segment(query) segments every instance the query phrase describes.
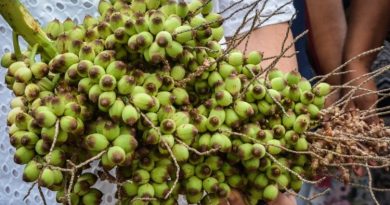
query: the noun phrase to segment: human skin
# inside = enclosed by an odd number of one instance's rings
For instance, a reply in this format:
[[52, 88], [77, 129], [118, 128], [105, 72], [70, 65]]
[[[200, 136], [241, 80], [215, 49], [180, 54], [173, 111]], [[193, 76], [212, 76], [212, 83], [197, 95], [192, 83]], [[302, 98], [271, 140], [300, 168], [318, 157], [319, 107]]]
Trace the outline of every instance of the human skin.
[[[308, 9], [316, 12], [309, 12], [312, 30], [310, 32], [316, 51], [317, 60], [320, 66], [317, 69], [320, 74], [326, 74], [331, 72], [345, 61], [363, 52], [381, 45], [385, 37], [387, 31], [383, 25], [389, 25], [389, 18], [382, 18], [389, 9], [390, 1], [380, 0], [377, 2], [368, 4], [363, 0], [358, 0], [352, 1], [350, 17], [347, 32], [347, 21], [345, 17], [344, 10], [340, 0], [330, 0], [324, 1], [308, 0], [307, 5]], [[258, 50], [264, 52], [264, 58], [280, 54], [284, 36], [289, 24], [285, 23], [268, 26], [256, 30], [250, 35], [247, 51]], [[341, 76], [333, 76], [326, 81], [334, 85], [339, 85], [369, 72], [369, 69], [375, 55], [371, 55], [360, 59], [348, 65], [345, 70], [355, 71], [342, 78]], [[360, 98], [353, 101], [349, 106], [364, 109], [369, 108], [377, 99], [376, 95], [367, 95], [366, 97]], [[275, 66], [285, 71], [289, 71], [297, 68], [297, 62], [295, 56], [292, 58], [282, 58]], [[274, 201], [267, 203], [270, 205], [295, 205], [296, 201], [293, 196], [284, 194], [279, 194], [278, 198]], [[221, 202], [221, 205], [229, 204], [242, 205], [246, 204], [239, 192], [233, 191], [228, 200]], [[371, 90], [376, 90], [375, 83], [372, 80], [362, 86]], [[338, 92], [329, 98], [328, 102], [332, 103], [340, 97], [341, 92]], [[237, 48], [243, 51], [245, 50], [245, 40]], [[289, 45], [292, 41], [291, 32], [285, 45]], [[269, 65], [270, 61], [264, 61], [262, 64], [263, 68]], [[296, 52], [294, 46], [286, 55]], [[367, 78], [354, 82], [353, 85], [359, 84]], [[355, 172], [360, 173], [361, 169]], [[360, 91], [354, 95], [359, 95]]]
[[[297, 203], [295, 197], [292, 195], [280, 193], [279, 194], [276, 200], [269, 202], [268, 201], [268, 205], [296, 205]], [[234, 190], [229, 196], [227, 200], [223, 200], [219, 205], [246, 205], [245, 201], [243, 197], [239, 192]]]
[[[351, 1], [350, 13], [348, 19], [348, 29], [344, 51], [344, 60], [350, 59], [357, 55], [366, 51], [372, 49], [382, 46], [387, 34], [389, 30], [390, 20], [389, 9], [390, 11], [390, 1], [386, 0], [378, 0], [367, 3], [367, 1], [361, 0]], [[349, 71], [353, 71], [344, 76], [343, 83], [349, 82], [369, 72], [372, 64], [375, 59], [377, 52], [363, 57], [356, 61], [354, 61], [347, 65], [346, 70]], [[357, 98], [353, 101], [351, 107], [355, 107], [364, 110], [368, 109], [373, 105], [374, 105], [378, 98], [376, 94], [372, 94]], [[367, 81], [367, 83], [362, 84], [362, 87], [371, 90], [376, 91], [376, 86], [374, 80], [368, 80], [369, 76], [368, 76], [352, 82], [352, 85], [356, 86], [360, 85], [363, 81]], [[357, 96], [365, 93], [365, 91], [359, 90], [354, 94]]]
[[[310, 35], [316, 55], [314, 56], [317, 63], [316, 69], [321, 74], [326, 74], [331, 72], [343, 63], [356, 56], [364, 52], [378, 47], [382, 45], [388, 31], [388, 25], [390, 25], [390, 20], [388, 12], [390, 8], [390, 1], [386, 0], [378, 0], [367, 3], [367, 1], [361, 0], [357, 0], [351, 1], [348, 18], [347, 19], [343, 8], [342, 1], [336, 0], [319, 1], [315, 0], [307, 0], [306, 3], [309, 20], [311, 28]], [[359, 58], [359, 59], [348, 64], [344, 70], [349, 72], [342, 76], [334, 76], [326, 80], [333, 85], [341, 85], [350, 82], [350, 85], [357, 86], [374, 91], [376, 91], [374, 79], [368, 80], [369, 76], [354, 80], [368, 73], [376, 54], [376, 53]], [[362, 110], [368, 109], [375, 105], [377, 98], [377, 94], [369, 94], [355, 99], [348, 104], [348, 108], [358, 108]], [[343, 89], [327, 99], [328, 106], [351, 90]], [[356, 96], [363, 94], [368, 91], [359, 90], [353, 94]], [[372, 123], [378, 119], [370, 120]], [[359, 85], [366, 80], [366, 83]]]
[[[249, 37], [249, 41], [247, 45], [246, 51], [257, 51], [264, 52], [264, 58], [272, 57], [277, 56], [281, 53], [283, 41], [288, 30], [288, 37], [285, 43], [285, 47], [289, 46], [293, 42], [293, 38], [292, 33], [289, 27], [288, 23], [280, 23], [266, 26], [256, 29], [245, 39], [236, 48], [244, 52], [246, 42]], [[295, 46], [293, 46], [285, 52], [285, 56], [293, 55], [294, 56], [288, 57], [283, 57], [277, 62], [275, 67], [287, 72], [298, 68], [297, 60], [295, 54]], [[261, 65], [264, 69], [275, 59], [270, 59], [262, 62]]]
[[[340, 0], [328, 0], [324, 1], [312, 0], [307, 0], [306, 3], [307, 12], [310, 24], [310, 29], [308, 34], [311, 41], [311, 56], [316, 64], [314, 67], [319, 74], [322, 75], [328, 74], [341, 65], [343, 58], [343, 51], [345, 39], [347, 32], [347, 24], [342, 3]], [[341, 85], [341, 75], [335, 75], [326, 79], [327, 82], [333, 85]], [[328, 105], [337, 100], [340, 96], [340, 89], [327, 99], [327, 103]]]
[[[280, 55], [284, 39], [288, 30], [288, 37], [285, 43], [285, 47], [286, 47], [293, 43], [293, 39], [291, 31], [289, 27], [288, 23], [281, 23], [262, 27], [254, 30], [249, 37], [249, 41], [247, 45], [246, 51], [257, 51], [264, 52], [264, 58]], [[275, 67], [280, 69], [286, 72], [291, 71], [298, 68], [297, 60], [295, 55], [293, 55], [295, 52], [295, 47], [293, 46], [285, 52], [285, 56], [291, 55], [291, 57], [286, 57], [282, 58], [277, 62]], [[240, 193], [234, 190], [227, 200], [221, 201], [220, 205], [245, 205], [245, 201]], [[296, 201], [294, 197], [283, 194], [279, 194], [278, 198], [274, 201], [267, 203], [270, 205], [296, 205]], [[243, 52], [245, 51], [246, 38], [241, 44], [236, 47]], [[273, 60], [272, 58], [271, 60], [263, 61], [261, 65], [265, 69]]]

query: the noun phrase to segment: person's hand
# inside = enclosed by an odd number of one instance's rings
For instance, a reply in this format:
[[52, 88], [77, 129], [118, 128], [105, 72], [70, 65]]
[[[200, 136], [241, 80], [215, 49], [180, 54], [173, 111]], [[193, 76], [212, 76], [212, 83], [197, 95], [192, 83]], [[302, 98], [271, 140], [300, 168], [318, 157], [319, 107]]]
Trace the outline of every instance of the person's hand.
[[[295, 205], [297, 204], [294, 196], [291, 195], [286, 193], [279, 193], [279, 194], [276, 200], [269, 202], [268, 201], [268, 205]], [[229, 205], [227, 204], [234, 205], [246, 205], [244, 198], [241, 193], [235, 190], [233, 190], [229, 196], [227, 200], [221, 201], [220, 205]]]
[[333, 92], [332, 91], [330, 95], [326, 97], [325, 104], [325, 108], [332, 106], [335, 103], [340, 99], [341, 91], [341, 90], [337, 88], [337, 90]]
[[[376, 107], [375, 105], [378, 99], [377, 93], [369, 93], [369, 92], [378, 90], [377, 89], [374, 79], [370, 79], [365, 70], [361, 69], [356, 69], [346, 74], [343, 79], [343, 83], [346, 84], [348, 83], [348, 86], [358, 87], [365, 89], [365, 90], [358, 89], [353, 95], [352, 97], [358, 97], [348, 102], [347, 109], [355, 110], [356, 109], [363, 110], [367, 110], [372, 109]], [[355, 175], [359, 177], [366, 175], [366, 168], [361, 166], [353, 166], [352, 169]], [[375, 116], [368, 118], [367, 120], [368, 123], [374, 123], [379, 121], [379, 117]], [[353, 88], [347, 88], [342, 91], [341, 96], [349, 95], [349, 93]], [[369, 113], [372, 114], [374, 113]]]
[[[375, 108], [375, 105], [378, 99], [377, 93], [369, 93], [371, 92], [375, 92], [377, 89], [374, 79], [369, 79], [368, 80], [369, 76], [363, 77], [361, 76], [367, 75], [367, 71], [361, 69], [357, 69], [352, 72], [350, 72], [345, 75], [343, 80], [344, 84], [350, 82], [348, 85], [351, 86], [358, 86], [363, 89], [358, 89], [353, 93], [353, 97], [357, 97], [349, 102], [347, 108], [352, 109], [367, 110]], [[379, 121], [379, 117], [372, 117], [366, 122], [374, 123]], [[352, 89], [344, 89], [341, 96], [348, 94]]]
[[295, 197], [293, 195], [286, 193], [279, 193], [279, 194], [276, 200], [269, 202], [268, 205], [297, 205], [297, 203]]
[[244, 198], [241, 194], [241, 193], [235, 190], [232, 190], [230, 194], [226, 200], [222, 200], [219, 205], [246, 205]]

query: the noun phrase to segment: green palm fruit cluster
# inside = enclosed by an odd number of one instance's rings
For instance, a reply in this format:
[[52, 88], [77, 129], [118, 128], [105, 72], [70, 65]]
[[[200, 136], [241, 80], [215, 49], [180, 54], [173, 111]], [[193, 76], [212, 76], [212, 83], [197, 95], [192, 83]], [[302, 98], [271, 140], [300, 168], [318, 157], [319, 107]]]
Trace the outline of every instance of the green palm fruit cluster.
[[[5, 54], [1, 60], [1, 65], [8, 69], [5, 81], [15, 95], [7, 120], [11, 145], [16, 148], [14, 159], [17, 164], [25, 164], [23, 179], [27, 182], [37, 181], [40, 185], [57, 192], [57, 202], [67, 203], [64, 194], [69, 181], [69, 173], [60, 171], [52, 167], [66, 168], [68, 159], [78, 164], [102, 152], [98, 166], [106, 171], [116, 170], [118, 180], [123, 182], [118, 190], [123, 204], [176, 204], [179, 195], [184, 195], [190, 204], [218, 204], [219, 199], [228, 197], [233, 189], [242, 191], [253, 205], [260, 200], [270, 201], [276, 198], [280, 190], [287, 188], [299, 191], [302, 181], [285, 168], [289, 168], [300, 175], [305, 175], [311, 160], [304, 155], [293, 154], [285, 150], [306, 151], [310, 145], [305, 135], [306, 131], [315, 127], [320, 119], [325, 99], [331, 88], [328, 84], [321, 83], [314, 87], [296, 71], [286, 73], [274, 68], [262, 75], [262, 53], [255, 51], [245, 54], [235, 50], [225, 55], [219, 42], [223, 38], [222, 16], [212, 11], [212, 2], [204, 0], [194, 0], [189, 3], [166, 0], [116, 0], [108, 1], [102, 0], [98, 7], [99, 17], [86, 16], [82, 23], [78, 24], [69, 19], [62, 22], [54, 20], [45, 27], [45, 32], [59, 52], [52, 57], [43, 56], [39, 62], [34, 60], [37, 54], [31, 47], [18, 57], [13, 53]], [[71, 194], [72, 204], [100, 204], [103, 193], [92, 187], [99, 177], [91, 173], [78, 173]], [[210, 65], [197, 77], [182, 83], [202, 66]], [[142, 201], [137, 198], [156, 198], [151, 201]], [[200, 155], [192, 149], [210, 153]], [[181, 169], [176, 176], [176, 161]], [[54, 150], [49, 152], [55, 139]]]

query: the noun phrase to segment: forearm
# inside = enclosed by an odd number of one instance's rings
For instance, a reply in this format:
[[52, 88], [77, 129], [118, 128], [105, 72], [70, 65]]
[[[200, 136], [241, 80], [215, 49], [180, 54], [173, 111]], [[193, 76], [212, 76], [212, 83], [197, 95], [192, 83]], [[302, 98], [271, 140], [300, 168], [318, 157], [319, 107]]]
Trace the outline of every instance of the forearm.
[[[312, 0], [307, 0], [306, 3], [309, 25], [309, 36], [312, 49], [310, 52], [315, 63], [314, 68], [318, 73], [323, 75], [330, 73], [339, 66], [341, 66], [344, 44], [347, 28], [343, 5], [340, 0], [328, 0], [324, 1]], [[326, 80], [332, 84], [337, 85], [341, 83], [341, 79], [340, 75], [335, 75]]]
[[[383, 45], [384, 40], [389, 30], [390, 17], [389, 13], [390, 7], [390, 1], [386, 0], [377, 0], [368, 2], [364, 0], [354, 0], [351, 5], [349, 19], [349, 26], [344, 53], [344, 59], [345, 61], [350, 59], [357, 55], [369, 50]], [[350, 69], [363, 69], [367, 72], [376, 56], [376, 54], [372, 54], [363, 57], [356, 61], [351, 62], [348, 67]]]
[[[354, 0], [351, 5], [349, 19], [349, 28], [346, 40], [346, 43], [344, 51], [344, 62], [364, 52], [382, 45], [386, 36], [390, 19], [388, 13], [390, 9], [390, 1], [386, 0], [378, 0], [369, 2], [362, 0]], [[364, 56], [350, 63], [346, 66], [346, 70], [350, 72], [343, 77], [343, 84], [347, 83], [353, 86], [358, 86], [366, 89], [376, 91], [376, 84], [370, 75], [367, 75], [370, 71], [371, 66], [376, 56], [376, 53], [368, 55]], [[375, 94], [368, 95], [367, 91], [358, 90], [353, 93], [356, 96], [362, 96], [353, 101], [354, 105], [360, 109], [370, 109], [377, 101], [378, 96]], [[350, 94], [349, 90], [344, 91]]]

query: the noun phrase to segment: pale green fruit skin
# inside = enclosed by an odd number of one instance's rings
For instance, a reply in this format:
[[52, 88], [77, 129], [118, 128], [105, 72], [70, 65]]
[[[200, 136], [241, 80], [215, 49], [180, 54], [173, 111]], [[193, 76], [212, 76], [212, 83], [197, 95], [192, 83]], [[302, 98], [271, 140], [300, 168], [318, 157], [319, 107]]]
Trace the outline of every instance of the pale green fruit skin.
[[29, 182], [31, 182], [37, 180], [39, 176], [40, 170], [40, 169], [36, 161], [30, 161], [25, 167], [23, 173], [23, 180]]
[[199, 193], [201, 191], [202, 187], [202, 180], [195, 176], [193, 176], [189, 178], [186, 183], [186, 189], [187, 191], [191, 191], [193, 193]]
[[193, 2], [192, 0], [190, 4], [188, 4], [188, 8], [191, 13], [195, 14], [195, 15], [200, 13], [202, 9], [198, 9], [203, 6], [203, 3], [199, 0], [194, 0]]
[[151, 172], [151, 178], [154, 182], [159, 183], [164, 183], [167, 179], [169, 176], [168, 170], [167, 167], [159, 166], [160, 167], [155, 167]]
[[257, 65], [258, 64], [262, 61], [263, 55], [263, 54], [257, 51], [253, 51], [249, 53], [247, 57], [246, 62], [249, 64]]
[[325, 96], [329, 94], [331, 90], [331, 86], [329, 84], [325, 83], [320, 83], [315, 87], [313, 89], [313, 94], [314, 92], [317, 96], [321, 96], [321, 97]]
[[170, 119], [166, 119], [161, 122], [160, 129], [163, 134], [172, 134], [176, 129], [176, 125], [174, 121]]
[[10, 111], [9, 112], [7, 116], [7, 124], [10, 125], [15, 124], [15, 119], [18, 113], [23, 113], [23, 109], [21, 107], [17, 107], [15, 108], [14, 108]]
[[298, 192], [300, 191], [303, 184], [304, 183], [300, 180], [293, 180], [290, 182], [290, 186], [294, 191]]
[[145, 183], [147, 184], [144, 184], [140, 186], [139, 185], [138, 191], [138, 195], [139, 197], [143, 197], [147, 196], [150, 197], [154, 197], [155, 193], [153, 186], [151, 184]]
[[282, 77], [278, 77], [271, 80], [271, 86], [274, 90], [281, 91], [284, 89], [286, 85], [285, 81]]
[[224, 36], [224, 29], [221, 25], [220, 27], [214, 28], [212, 28], [212, 36], [213, 40], [218, 41], [220, 41]]
[[265, 187], [269, 184], [269, 179], [265, 176], [267, 175], [260, 173], [262, 174], [257, 175], [255, 179], [254, 180], [254, 186], [259, 189], [261, 189]]
[[193, 195], [188, 194], [187, 193], [186, 198], [188, 202], [188, 203], [195, 204], [199, 203], [203, 197], [203, 193], [199, 192], [201, 193], [198, 193], [194, 195], [192, 194]]
[[54, 184], [61, 184], [63, 180], [64, 177], [61, 171], [57, 170], [53, 170], [54, 174]]
[[307, 138], [300, 137], [302, 138], [299, 138], [294, 147], [295, 150], [298, 151], [307, 151], [308, 149], [309, 144], [308, 143], [306, 139]]
[[[138, 184], [139, 185], [148, 183], [150, 180], [150, 175], [148, 171], [141, 169], [134, 171], [133, 176], [133, 182]], [[136, 181], [134, 178], [135, 175], [136, 177], [136, 175], [141, 177], [140, 181]]]
[[275, 68], [271, 69], [268, 73], [268, 79], [271, 80], [277, 77], [283, 77], [283, 72]]
[[123, 189], [127, 195], [127, 196], [131, 196], [129, 197], [137, 195], [138, 189], [138, 185], [136, 183], [130, 182], [125, 182], [122, 187], [123, 187]]
[[97, 204], [101, 203], [101, 198], [103, 194], [98, 189], [92, 188], [87, 194], [82, 197], [82, 199], [83, 203], [87, 205], [88, 204]]
[[173, 33], [175, 29], [176, 28], [180, 26], [181, 26], [181, 18], [179, 16], [175, 15], [170, 15], [166, 20], [164, 23], [164, 30], [169, 31], [167, 32]]
[[225, 79], [225, 89], [234, 96], [235, 95], [236, 95], [240, 92], [241, 88], [242, 87], [240, 78], [237, 76], [230, 76]]
[[225, 114], [226, 116], [225, 123], [229, 126], [233, 127], [238, 126], [240, 122], [240, 118], [236, 112], [232, 109], [225, 109], [226, 114]]
[[313, 104], [309, 104], [307, 107], [308, 113], [309, 113], [311, 118], [315, 118], [319, 116], [320, 110], [320, 108]]
[[288, 85], [294, 85], [298, 84], [301, 79], [301, 77], [299, 73], [300, 72], [298, 72], [294, 70], [295, 71], [291, 71], [287, 73], [286, 73], [285, 77]]
[[111, 91], [107, 92], [103, 92], [99, 95], [99, 99], [98, 100], [99, 104], [98, 106], [100, 110], [104, 112], [108, 112], [108, 110], [112, 105], [115, 101], [116, 97], [116, 93], [114, 91]]
[[248, 160], [252, 158], [253, 157], [252, 152], [253, 145], [249, 143], [246, 143], [239, 145], [238, 150], [238, 154], [242, 161], [243, 160]]
[[282, 174], [278, 177], [277, 177], [276, 181], [279, 186], [282, 187], [289, 187], [290, 181], [290, 176], [286, 174]]
[[226, 135], [218, 133], [214, 133], [211, 138], [210, 141], [210, 146], [214, 148], [219, 148], [221, 152], [229, 152], [231, 150], [232, 144], [230, 140]]
[[229, 57], [228, 55], [228, 60], [229, 64], [233, 65], [234, 66], [239, 66], [243, 65], [244, 57], [242, 53], [237, 51], [230, 53]]
[[293, 127], [294, 131], [298, 133], [302, 133], [306, 131], [309, 128], [310, 124], [310, 117], [307, 115], [301, 115], [297, 117]]
[[208, 118], [202, 115], [200, 115], [200, 119], [196, 121], [193, 122], [196, 128], [198, 129], [199, 133], [201, 133], [206, 132], [208, 128], [207, 129], [207, 125], [208, 121], [207, 123]]
[[247, 118], [253, 115], [254, 113], [253, 107], [248, 103], [244, 101], [236, 101], [234, 105], [234, 111], [242, 118]]
[[138, 143], [134, 136], [133, 136], [129, 134], [123, 134], [121, 135], [120, 135], [111, 143], [115, 146], [119, 146], [124, 149], [125, 152], [127, 153], [135, 151], [135, 150], [138, 145]]
[[189, 150], [183, 145], [179, 144], [175, 144], [172, 148], [172, 151], [174, 155], [177, 159], [179, 162], [186, 161], [188, 160], [189, 156]]
[[186, 72], [183, 66], [175, 65], [177, 66], [175, 66], [171, 69], [170, 76], [172, 76], [174, 80], [178, 81], [184, 79], [186, 73], [184, 72]]
[[307, 91], [308, 92], [312, 90], [312, 86], [311, 86], [310, 82], [303, 79], [298, 83], [298, 86], [301, 90], [303, 92]]
[[108, 154], [108, 158], [112, 163], [116, 164], [120, 164], [124, 162], [125, 160], [126, 155], [125, 151], [122, 147], [118, 146], [113, 146], [109, 148], [107, 154]]
[[131, 76], [125, 75], [120, 78], [122, 79], [119, 79], [117, 87], [119, 93], [123, 95], [126, 95], [131, 93], [135, 85], [135, 81], [133, 77]]
[[156, 103], [153, 98], [149, 95], [145, 93], [137, 93], [139, 94], [135, 94], [133, 98], [133, 102], [136, 107], [142, 110], [148, 110], [152, 108], [155, 104]]
[[276, 199], [279, 193], [279, 191], [276, 185], [269, 185], [265, 187], [263, 193], [263, 199], [268, 200], [266, 201], [271, 201]]
[[222, 96], [219, 98], [217, 98], [217, 102], [220, 106], [224, 106], [224, 107], [228, 106], [233, 103], [233, 98], [229, 92], [224, 90], [220, 91], [219, 90], [216, 94], [216, 96]]
[[275, 155], [279, 154], [282, 150], [280, 147], [281, 147], [281, 144], [279, 140], [272, 139], [267, 142], [268, 146], [267, 150], [270, 154]]
[[182, 25], [184, 26], [177, 27], [174, 32], [174, 37], [177, 42], [182, 43], [188, 42], [188, 41], [192, 40], [193, 37], [191, 27], [188, 25]]
[[88, 149], [94, 151], [101, 151], [105, 149], [109, 144], [109, 142], [105, 136], [97, 133], [95, 134], [90, 135], [85, 138], [85, 142], [87, 146]]
[[290, 111], [292, 112], [288, 111], [290, 112], [287, 112], [287, 114], [283, 114], [282, 119], [283, 126], [287, 129], [289, 129], [293, 127], [296, 120], [296, 116], [294, 112]]
[[14, 158], [15, 163], [20, 164], [26, 164], [30, 161], [32, 160], [35, 155], [35, 151], [22, 146], [17, 149], [15, 153]]
[[218, 188], [218, 182], [219, 184], [218, 180], [212, 177], [209, 177], [203, 180], [203, 187], [207, 193], [208, 191], [209, 195], [210, 193], [214, 193]]
[[221, 62], [219, 65], [218, 70], [219, 74], [225, 79], [236, 72], [236, 68], [233, 66], [225, 62]]
[[[217, 108], [213, 109], [210, 111], [207, 123], [207, 128], [211, 131], [216, 131], [224, 122], [226, 117], [225, 112], [224, 110], [219, 107], [215, 107]], [[217, 120], [217, 124], [212, 124], [216, 122], [213, 120]]]
[[130, 105], [127, 105], [123, 108], [122, 113], [122, 121], [128, 125], [132, 126], [133, 125], [139, 120], [140, 116], [140, 114], [134, 106]]
[[109, 111], [109, 115], [111, 118], [113, 120], [117, 122], [118, 121], [121, 119], [123, 110], [125, 106], [124, 102], [121, 100], [117, 99], [114, 103], [110, 108]]
[[184, 164], [181, 166], [183, 174], [183, 177], [186, 179], [195, 175], [195, 166], [189, 163], [185, 163], [187, 164]]
[[198, 134], [198, 130], [197, 129], [194, 125], [190, 124], [183, 124], [179, 126], [178, 125], [176, 131], [176, 135], [182, 140], [186, 142], [189, 142], [190, 145], [194, 139]]
[[153, 187], [155, 191], [155, 197], [162, 199], [166, 196], [167, 191], [169, 191], [169, 185], [168, 187], [167, 183], [153, 183]]
[[324, 107], [325, 101], [326, 98], [324, 96], [320, 97], [316, 96], [315, 98], [314, 96], [313, 104], [315, 105], [320, 109], [322, 109]]
[[176, 124], [176, 127], [180, 127], [178, 126], [185, 124], [189, 124], [190, 120], [190, 119], [187, 112], [177, 112], [175, 113], [169, 118], [174, 120]]
[[39, 179], [39, 183], [43, 186], [48, 187], [54, 184], [54, 174], [53, 170], [49, 169], [50, 168], [46, 168], [44, 169], [43, 169]]

